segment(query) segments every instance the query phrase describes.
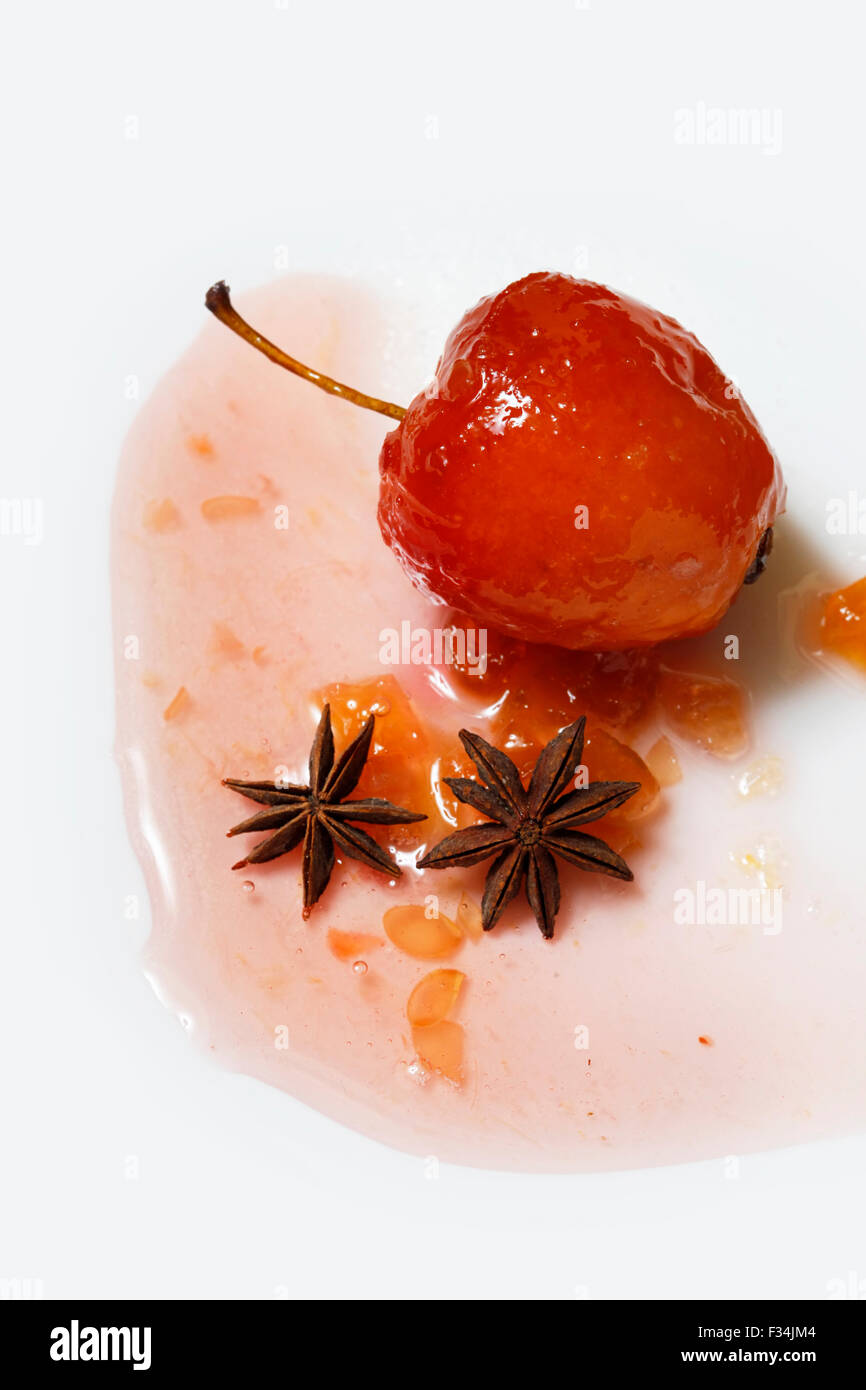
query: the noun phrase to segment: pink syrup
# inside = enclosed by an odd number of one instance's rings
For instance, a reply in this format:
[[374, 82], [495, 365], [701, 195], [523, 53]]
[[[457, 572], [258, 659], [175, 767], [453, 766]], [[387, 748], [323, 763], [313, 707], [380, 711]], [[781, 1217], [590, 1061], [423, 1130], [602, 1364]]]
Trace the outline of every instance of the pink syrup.
[[[404, 875], [395, 882], [351, 862], [338, 863], [330, 887], [307, 922], [301, 917], [299, 854], [233, 873], [231, 867], [251, 842], [225, 838], [227, 828], [257, 809], [221, 785], [222, 777], [303, 779], [317, 711], [313, 695], [327, 685], [395, 676], [425, 723], [451, 738], [478, 710], [444, 672], [417, 665], [382, 668], [381, 631], [441, 627], [444, 615], [413, 590], [378, 535], [377, 457], [388, 422], [340, 402], [277, 370], [218, 325], [209, 321], [139, 414], [123, 452], [114, 507], [113, 568], [118, 713], [117, 744], [131, 835], [147, 876], [153, 917], [145, 967], [161, 997], [225, 1066], [257, 1077], [371, 1137], [412, 1152], [489, 1168], [552, 1172], [627, 1168], [737, 1153], [859, 1130], [866, 1112], [863, 918], [835, 869], [820, 860], [769, 708], [755, 701], [755, 748], [730, 764], [674, 741], [684, 780], [668, 788], [629, 858], [637, 880], [627, 885], [566, 870], [555, 940], [544, 941], [522, 901], [490, 935], [462, 941], [446, 964], [466, 974], [454, 1015], [465, 1036], [464, 1080], [458, 1085], [419, 1062], [405, 1008], [412, 988], [437, 964], [410, 957], [386, 938], [381, 921], [388, 908], [434, 898], [453, 920], [463, 892], [480, 901], [484, 869], [421, 874], [404, 852]], [[387, 335], [377, 306], [340, 282], [292, 277], [240, 299], [239, 309], [267, 335], [315, 367], [374, 393]], [[781, 892], [782, 925], [675, 920], [675, 895], [690, 891], [699, 915], [707, 891], [761, 887]], [[327, 943], [330, 927], [380, 939], [364, 956], [339, 959]], [[764, 753], [782, 754], [765, 774], [743, 777]]]

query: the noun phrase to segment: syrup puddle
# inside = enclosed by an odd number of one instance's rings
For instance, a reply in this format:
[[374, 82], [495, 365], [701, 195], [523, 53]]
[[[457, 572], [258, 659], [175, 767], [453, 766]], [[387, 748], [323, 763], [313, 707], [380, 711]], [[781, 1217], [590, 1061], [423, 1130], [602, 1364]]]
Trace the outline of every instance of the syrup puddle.
[[[251, 806], [219, 784], [222, 777], [297, 779], [304, 766], [322, 693], [396, 680], [380, 709], [373, 772], [389, 786], [402, 777], [428, 805], [427, 843], [444, 836], [457, 816], [431, 768], [453, 775], [460, 726], [506, 733], [515, 757], [532, 752], [516, 689], [460, 683], [452, 669], [379, 665], [382, 630], [436, 630], [443, 616], [414, 591], [379, 538], [376, 521], [377, 459], [385, 424], [277, 371], [215, 324], [210, 323], [142, 410], [124, 449], [114, 506], [113, 571], [118, 697], [118, 746], [131, 834], [147, 875], [154, 921], [145, 966], [159, 996], [223, 1065], [256, 1076], [367, 1135], [410, 1151], [490, 1168], [551, 1172], [633, 1167], [730, 1154], [857, 1131], [866, 1113], [866, 1028], [862, 1011], [864, 928], [857, 887], [825, 859], [804, 811], [810, 789], [792, 769], [793, 739], [766, 698], [752, 700], [753, 746], [730, 761], [702, 752], [684, 725], [689, 690], [667, 673], [677, 698], [664, 721], [655, 705], [634, 720], [620, 755], [609, 716], [595, 738], [596, 757], [644, 754], [662, 786], [652, 816], [617, 827], [637, 881], [626, 885], [566, 870], [555, 940], [546, 943], [521, 904], [488, 936], [476, 931], [484, 870], [419, 874], [417, 842], [395, 844], [404, 875], [394, 882], [350, 862], [337, 863], [330, 887], [307, 923], [301, 917], [299, 854], [232, 874], [238, 846], [225, 833]], [[299, 276], [247, 297], [240, 306], [264, 332], [325, 372], [375, 388], [377, 354], [387, 337], [375, 307], [350, 288]], [[416, 957], [382, 925], [387, 911], [408, 907], [440, 913], [457, 935], [440, 960]], [[724, 634], [665, 652], [665, 663], [689, 674], [706, 657], [713, 678], [730, 675], [717, 655]], [[780, 895], [782, 921], [751, 916], [753, 888]], [[738, 716], [723, 689], [711, 732], [729, 736]], [[359, 712], [347, 703], [334, 727], [339, 749]], [[747, 689], [760, 688], [760, 669], [742, 662]], [[840, 827], [839, 855], [855, 838], [851, 825]], [[755, 625], [754, 586], [743, 621]], [[737, 631], [740, 604], [721, 627]]]

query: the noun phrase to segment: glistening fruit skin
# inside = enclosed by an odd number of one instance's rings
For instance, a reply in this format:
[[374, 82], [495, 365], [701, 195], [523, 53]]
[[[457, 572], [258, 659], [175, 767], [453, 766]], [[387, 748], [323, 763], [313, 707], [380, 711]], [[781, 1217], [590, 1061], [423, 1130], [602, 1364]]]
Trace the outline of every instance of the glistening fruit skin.
[[381, 449], [379, 520], [382, 535], [414, 582], [430, 596], [525, 640], [599, 650], [631, 648], [703, 632], [718, 622], [743, 584], [764, 533], [784, 504], [784, 486], [778, 464], [748, 407], [697, 339], [668, 317], [596, 283], [541, 271], [514, 283], [473, 308], [450, 334], [431, 385], [416, 397]]

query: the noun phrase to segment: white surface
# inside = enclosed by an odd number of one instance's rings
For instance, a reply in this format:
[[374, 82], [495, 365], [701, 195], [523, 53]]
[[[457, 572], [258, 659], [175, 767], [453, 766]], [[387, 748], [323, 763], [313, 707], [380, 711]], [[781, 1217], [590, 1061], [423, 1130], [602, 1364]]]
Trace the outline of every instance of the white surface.
[[[825, 499], [863, 484], [862, 345], [861, 17], [852, 5], [772, 3], [494, 3], [275, 5], [269, 2], [42, 5], [13, 19], [2, 95], [8, 205], [17, 221], [5, 227], [2, 496], [44, 499], [44, 542], [0, 538], [6, 662], [2, 690], [5, 951], [0, 996], [3, 1043], [0, 1278], [40, 1279], [46, 1296], [594, 1297], [827, 1296], [829, 1281], [866, 1277], [862, 1139], [745, 1159], [733, 1180], [723, 1163], [597, 1178], [525, 1179], [444, 1169], [430, 1182], [421, 1163], [371, 1145], [255, 1083], [211, 1070], [151, 993], [135, 956], [148, 927], [141, 877], [126, 838], [112, 753], [113, 707], [107, 571], [108, 513], [117, 449], [137, 403], [124, 398], [125, 378], [137, 375], [143, 396], [200, 325], [203, 288], [223, 274], [239, 287], [270, 278], [278, 261], [391, 281], [403, 266], [409, 302], [463, 278], [466, 265], [490, 265], [487, 292], [514, 266], [549, 264], [610, 281], [685, 319], [734, 373], [776, 447], [820, 538]], [[678, 145], [674, 111], [700, 105], [780, 114], [782, 147]], [[443, 329], [427, 305], [422, 356], [432, 364]], [[834, 552], [855, 577], [866, 545], [863, 537]], [[128, 895], [142, 898], [141, 920], [124, 918]]]

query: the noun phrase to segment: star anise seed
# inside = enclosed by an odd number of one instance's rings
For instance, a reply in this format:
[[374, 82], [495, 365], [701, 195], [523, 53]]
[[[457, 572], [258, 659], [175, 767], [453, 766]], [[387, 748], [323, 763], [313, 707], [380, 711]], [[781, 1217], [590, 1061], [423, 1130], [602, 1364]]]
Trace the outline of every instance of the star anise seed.
[[543, 936], [551, 939], [560, 902], [560, 888], [555, 856], [588, 871], [603, 873], [626, 881], [634, 878], [626, 862], [603, 841], [576, 828], [600, 818], [635, 795], [641, 784], [634, 782], [597, 782], [576, 790], [568, 788], [583, 755], [585, 716], [560, 731], [540, 753], [527, 790], [512, 759], [476, 734], [462, 729], [459, 736], [481, 779], [480, 783], [468, 778], [444, 779], [460, 801], [483, 813], [493, 824], [479, 823], [449, 835], [418, 861], [419, 868], [467, 867], [495, 855], [487, 875], [482, 905], [483, 928], [489, 932], [525, 881], [527, 898]]
[[235, 869], [272, 860], [295, 849], [303, 841], [302, 871], [303, 887], [303, 915], [306, 919], [329, 883], [337, 851], [397, 878], [402, 872], [387, 850], [352, 822], [386, 825], [415, 822], [426, 819], [426, 815], [412, 812], [381, 798], [346, 800], [356, 787], [368, 757], [376, 719], [372, 714], [361, 731], [336, 762], [329, 704], [324, 705], [309, 759], [309, 785], [285, 785], [273, 782], [224, 779], [223, 784], [267, 808], [228, 830], [228, 836], [261, 831], [274, 832], [255, 846], [248, 856], [231, 866]]

